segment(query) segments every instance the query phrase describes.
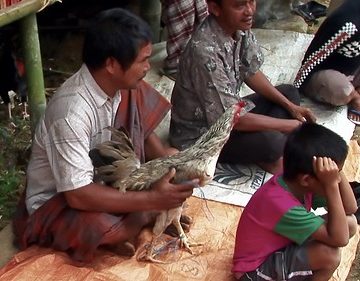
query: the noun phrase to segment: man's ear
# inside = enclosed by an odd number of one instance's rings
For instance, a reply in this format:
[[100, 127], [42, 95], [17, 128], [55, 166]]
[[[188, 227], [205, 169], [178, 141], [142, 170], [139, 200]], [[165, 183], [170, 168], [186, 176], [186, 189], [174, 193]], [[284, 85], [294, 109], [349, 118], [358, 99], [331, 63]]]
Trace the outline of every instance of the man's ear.
[[217, 17], [220, 15], [221, 7], [219, 7], [219, 5], [214, 1], [208, 1], [208, 11], [211, 15], [212, 14]]
[[121, 67], [120, 65], [115, 58], [111, 57], [108, 57], [105, 62], [105, 67], [107, 71], [111, 74], [114, 74], [116, 69], [117, 68]]

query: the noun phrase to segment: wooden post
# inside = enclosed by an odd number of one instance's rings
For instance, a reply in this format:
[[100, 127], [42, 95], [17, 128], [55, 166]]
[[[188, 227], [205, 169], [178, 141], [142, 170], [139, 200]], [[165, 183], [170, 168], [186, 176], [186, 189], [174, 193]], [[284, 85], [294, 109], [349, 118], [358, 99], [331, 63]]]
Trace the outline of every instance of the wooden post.
[[35, 130], [37, 122], [44, 112], [46, 105], [45, 91], [41, 56], [36, 15], [37, 14], [33, 13], [23, 17], [20, 21], [20, 29], [22, 38], [22, 46], [24, 54], [25, 66], [28, 89], [28, 96], [31, 124], [32, 135]]
[[44, 8], [44, 5], [49, 5], [62, 0], [25, 0], [27, 1], [22, 1], [10, 6], [0, 10], [0, 26], [3, 26], [10, 23], [20, 19], [30, 14], [38, 12], [39, 10]]

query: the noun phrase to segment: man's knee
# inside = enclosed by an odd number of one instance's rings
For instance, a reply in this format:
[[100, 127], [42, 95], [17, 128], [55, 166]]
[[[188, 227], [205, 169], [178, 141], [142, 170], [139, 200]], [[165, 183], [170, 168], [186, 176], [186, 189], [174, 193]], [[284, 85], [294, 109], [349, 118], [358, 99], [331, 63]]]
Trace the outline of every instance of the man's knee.
[[324, 103], [328, 103], [333, 105], [338, 106], [346, 104], [351, 100], [351, 94], [354, 90], [354, 87], [347, 76], [340, 72], [332, 69], [328, 69], [326, 70], [322, 70], [314, 73], [310, 78], [304, 85], [304, 94], [316, 100]]
[[278, 161], [282, 156], [283, 155], [283, 151], [286, 139], [285, 135], [279, 132], [271, 131], [266, 131], [268, 132], [263, 132], [263, 144], [265, 149], [264, 158], [262, 162], [271, 163]]
[[289, 100], [293, 103], [297, 105], [300, 105], [300, 97], [299, 92], [297, 88], [290, 84], [282, 84], [275, 87]]

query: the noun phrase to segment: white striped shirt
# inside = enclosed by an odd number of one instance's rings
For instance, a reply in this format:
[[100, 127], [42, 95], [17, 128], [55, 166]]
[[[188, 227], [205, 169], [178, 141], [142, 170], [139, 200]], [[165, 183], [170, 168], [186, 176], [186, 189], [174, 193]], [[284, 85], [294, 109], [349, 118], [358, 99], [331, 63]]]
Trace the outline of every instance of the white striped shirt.
[[110, 139], [110, 132], [103, 128], [114, 125], [114, 120], [121, 98], [119, 92], [113, 99], [109, 98], [92, 77], [87, 67], [83, 65], [78, 72], [71, 77], [63, 84], [52, 98], [47, 106], [44, 116], [40, 120], [35, 133], [32, 146], [32, 153], [27, 171], [27, 188], [26, 201], [28, 212], [32, 213], [58, 192], [73, 190], [91, 183], [93, 179], [93, 166], [88, 153], [97, 144]]

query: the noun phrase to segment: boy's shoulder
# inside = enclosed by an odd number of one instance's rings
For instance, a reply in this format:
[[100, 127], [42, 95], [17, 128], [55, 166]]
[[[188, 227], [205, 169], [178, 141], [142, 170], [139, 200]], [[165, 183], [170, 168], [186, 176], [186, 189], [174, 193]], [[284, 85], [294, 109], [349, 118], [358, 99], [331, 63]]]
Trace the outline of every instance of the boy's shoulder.
[[247, 206], [249, 208], [253, 207], [257, 208], [262, 205], [266, 205], [268, 209], [271, 208], [280, 212], [285, 212], [291, 208], [295, 206], [302, 205], [292, 194], [286, 187], [281, 175], [275, 175], [266, 182], [266, 183], [257, 190], [250, 200]]

